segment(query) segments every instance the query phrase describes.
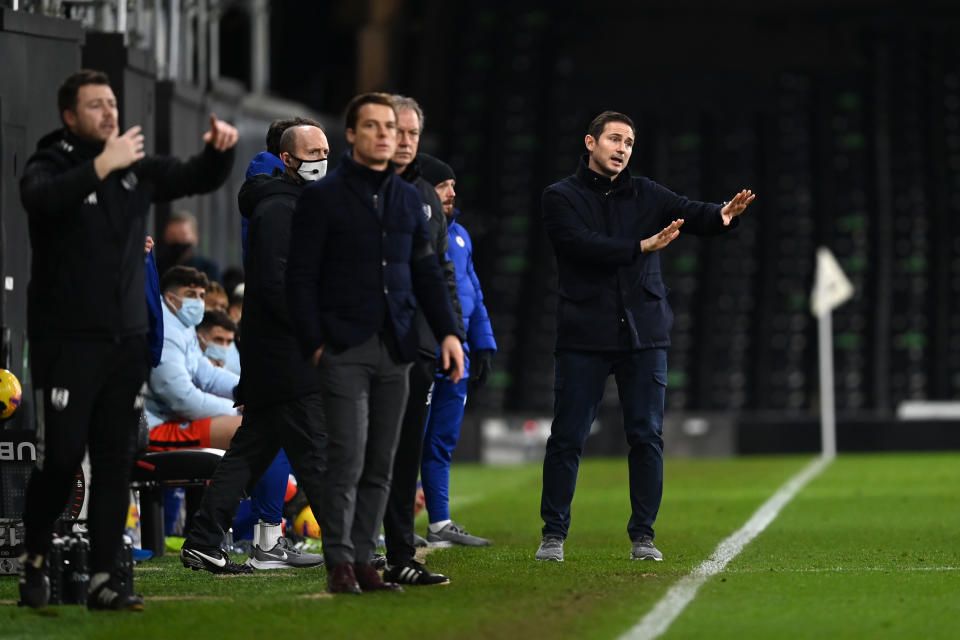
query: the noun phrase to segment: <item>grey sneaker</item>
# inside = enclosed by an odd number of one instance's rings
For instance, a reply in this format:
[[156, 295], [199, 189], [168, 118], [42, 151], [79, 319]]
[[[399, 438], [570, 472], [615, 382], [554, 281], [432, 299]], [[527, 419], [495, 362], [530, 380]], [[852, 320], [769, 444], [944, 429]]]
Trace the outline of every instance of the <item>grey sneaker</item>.
[[435, 532], [428, 530], [426, 539], [431, 546], [447, 546], [442, 543], [470, 546], [488, 546], [491, 544], [490, 540], [471, 535], [468, 532], [455, 522], [451, 521], [439, 531]]
[[655, 547], [651, 536], [642, 536], [632, 542], [631, 560], [646, 560], [663, 561], [663, 554]]
[[287, 537], [280, 537], [276, 545], [271, 549], [266, 551], [257, 546], [253, 546], [246, 564], [259, 570], [275, 569], [306, 568], [319, 566], [324, 563], [324, 555], [310, 553], [296, 549], [293, 543]]
[[563, 549], [564, 539], [556, 535], [545, 535], [535, 555], [535, 560], [562, 562], [564, 561], [564, 554]]

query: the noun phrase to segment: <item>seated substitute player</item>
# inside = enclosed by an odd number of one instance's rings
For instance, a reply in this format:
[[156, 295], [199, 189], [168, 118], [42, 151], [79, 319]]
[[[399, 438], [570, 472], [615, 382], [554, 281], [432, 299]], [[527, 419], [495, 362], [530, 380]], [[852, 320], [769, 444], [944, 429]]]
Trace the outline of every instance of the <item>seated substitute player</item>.
[[195, 328], [203, 319], [205, 290], [208, 284], [206, 275], [192, 267], [176, 266], [164, 273], [161, 280], [163, 303], [164, 344], [160, 364], [150, 373], [146, 403], [147, 424], [150, 429], [150, 450], [207, 447], [226, 449], [241, 420], [234, 403], [234, 391], [239, 381], [238, 376], [215, 366], [202, 354]]
[[199, 343], [204, 354], [213, 365], [223, 369], [228, 361], [230, 350], [234, 343], [237, 326], [224, 311], [209, 310], [204, 313], [203, 319], [196, 329]]

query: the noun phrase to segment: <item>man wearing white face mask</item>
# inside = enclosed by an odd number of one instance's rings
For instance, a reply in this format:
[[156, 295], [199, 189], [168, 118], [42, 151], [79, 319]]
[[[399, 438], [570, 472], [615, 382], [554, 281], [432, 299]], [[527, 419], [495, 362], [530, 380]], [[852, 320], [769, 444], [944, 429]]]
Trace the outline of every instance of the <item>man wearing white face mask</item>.
[[[218, 468], [189, 527], [180, 556], [184, 566], [223, 574], [222, 562], [229, 561], [218, 547], [224, 531], [232, 521], [245, 487], [255, 480], [269, 484], [283, 449], [309, 502], [319, 505], [324, 444], [319, 380], [315, 366], [301, 353], [293, 331], [286, 300], [286, 268], [290, 239], [290, 223], [296, 202], [306, 184], [324, 177], [329, 146], [324, 132], [314, 125], [295, 125], [285, 129], [280, 141], [279, 156], [285, 168], [283, 175], [256, 174], [243, 183], [238, 198], [240, 212], [248, 222], [244, 306], [241, 322], [241, 368], [240, 397], [245, 406], [243, 421]], [[259, 569], [306, 567], [322, 563], [323, 557], [295, 550], [286, 538], [277, 538], [271, 531], [279, 532], [283, 501], [272, 519], [268, 503], [252, 504], [260, 519], [247, 565]], [[286, 488], [286, 474], [282, 475], [282, 489]]]

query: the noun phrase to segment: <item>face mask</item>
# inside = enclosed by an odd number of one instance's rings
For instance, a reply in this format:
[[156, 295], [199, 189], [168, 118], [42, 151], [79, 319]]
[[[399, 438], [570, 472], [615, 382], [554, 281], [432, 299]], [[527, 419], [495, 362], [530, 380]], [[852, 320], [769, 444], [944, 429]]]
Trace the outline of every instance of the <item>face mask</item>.
[[176, 312], [177, 317], [187, 326], [191, 327], [195, 327], [202, 321], [205, 310], [203, 299], [195, 298], [179, 298], [182, 305]]
[[297, 173], [305, 181], [310, 182], [319, 180], [326, 175], [327, 167], [327, 159], [315, 161], [304, 161], [291, 155], [292, 158], [300, 163]]
[[229, 347], [214, 343], [208, 343], [204, 352], [207, 357], [213, 360], [225, 363], [229, 356]]

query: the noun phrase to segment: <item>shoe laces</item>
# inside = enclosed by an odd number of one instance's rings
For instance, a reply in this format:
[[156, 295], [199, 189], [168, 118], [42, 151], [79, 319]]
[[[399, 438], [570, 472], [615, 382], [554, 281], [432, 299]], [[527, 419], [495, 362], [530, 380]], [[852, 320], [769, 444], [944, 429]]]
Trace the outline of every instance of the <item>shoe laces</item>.
[[563, 544], [563, 538], [556, 536], [549, 535], [544, 537], [542, 543], [542, 547], [546, 549], [558, 548], [562, 548]]
[[276, 546], [282, 549], [292, 551], [298, 551], [294, 544], [289, 538], [281, 536], [278, 539]]

